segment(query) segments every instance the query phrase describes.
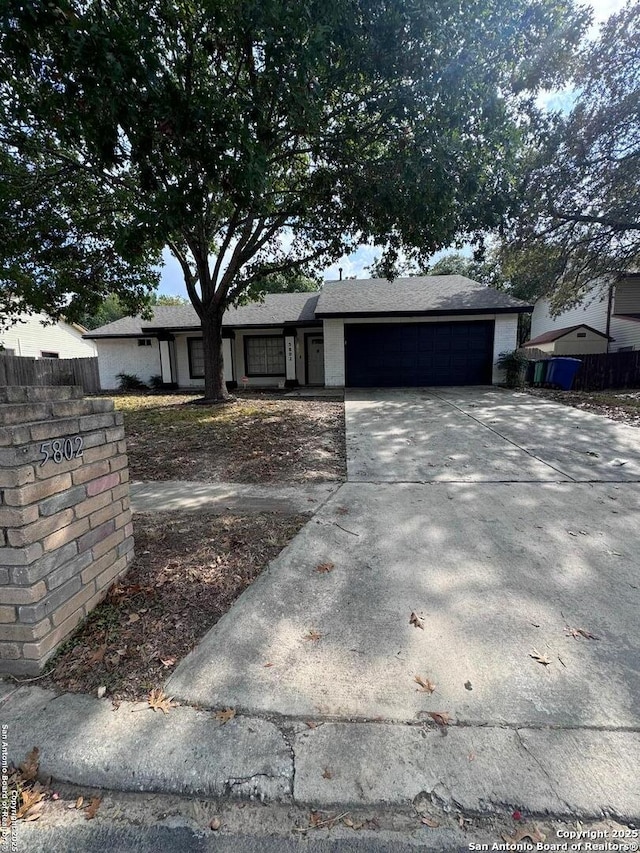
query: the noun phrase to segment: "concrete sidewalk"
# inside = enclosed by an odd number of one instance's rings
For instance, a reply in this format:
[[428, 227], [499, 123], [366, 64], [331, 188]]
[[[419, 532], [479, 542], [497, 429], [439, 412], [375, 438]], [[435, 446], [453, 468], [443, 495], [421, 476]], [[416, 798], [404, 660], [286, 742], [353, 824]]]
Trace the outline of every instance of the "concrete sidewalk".
[[270, 719], [240, 715], [222, 726], [212, 712], [185, 707], [173, 708], [167, 716], [139, 704], [123, 702], [116, 711], [108, 701], [70, 693], [60, 696], [37, 687], [3, 688], [0, 721], [8, 727], [8, 761], [19, 764], [34, 745], [40, 749], [40, 773], [55, 780], [116, 791], [134, 791], [305, 804], [317, 808], [341, 808], [369, 806], [408, 806], [421, 794], [437, 807], [457, 810], [466, 815], [502, 814], [516, 808], [529, 816], [546, 815], [576, 819], [599, 819], [605, 814], [627, 823], [640, 821], [640, 787], [627, 781], [636, 779], [640, 758], [639, 732], [587, 731], [560, 732], [549, 728], [450, 726], [441, 731], [433, 722], [408, 726], [390, 723], [319, 722], [311, 729], [303, 719]]
[[[553, 815], [574, 821], [613, 816], [624, 822], [640, 822], [640, 706], [638, 610], [640, 603], [640, 431], [585, 413], [497, 389], [439, 389], [435, 391], [348, 392], [347, 398], [348, 483], [287, 487], [155, 483], [134, 485], [133, 500], [137, 512], [170, 509], [309, 512], [313, 517], [174, 672], [163, 689], [183, 704], [165, 716], [144, 706], [74, 695], [59, 696], [36, 687], [0, 687], [0, 723], [8, 725], [9, 758], [20, 762], [34, 745], [41, 749], [41, 771], [63, 781], [115, 790], [272, 801], [329, 809], [374, 806], [407, 807], [419, 796], [447, 813]], [[221, 726], [214, 711], [234, 707], [236, 718]], [[417, 689], [416, 674], [433, 682], [434, 693]], [[438, 727], [429, 713], [449, 713], [450, 725]], [[422, 619], [422, 628], [409, 623], [412, 610]], [[333, 563], [331, 571], [317, 572], [320, 563]]]
[[284, 514], [312, 513], [337, 491], [341, 483], [333, 482], [312, 483], [301, 485], [271, 485], [228, 483], [211, 483], [180, 481], [156, 481], [152, 482], [132, 482], [130, 490], [132, 512], [152, 512], [182, 510], [193, 511], [204, 510], [221, 513], [229, 512], [252, 514], [264, 512], [273, 512]]

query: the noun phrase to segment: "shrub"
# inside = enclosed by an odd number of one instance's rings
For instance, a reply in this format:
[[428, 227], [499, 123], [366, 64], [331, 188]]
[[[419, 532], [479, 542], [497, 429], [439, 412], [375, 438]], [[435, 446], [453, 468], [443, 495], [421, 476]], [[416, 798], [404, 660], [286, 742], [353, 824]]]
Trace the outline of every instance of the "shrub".
[[500, 353], [497, 362], [498, 367], [506, 371], [506, 385], [509, 387], [521, 387], [524, 383], [525, 372], [528, 364], [528, 358], [517, 350]]
[[164, 389], [164, 385], [163, 380], [161, 375], [155, 375], [150, 377], [149, 382], [150, 387], [155, 391], [159, 391]]
[[116, 375], [119, 381], [119, 389], [122, 391], [137, 391], [148, 390], [148, 386], [135, 374], [128, 374], [123, 372]]

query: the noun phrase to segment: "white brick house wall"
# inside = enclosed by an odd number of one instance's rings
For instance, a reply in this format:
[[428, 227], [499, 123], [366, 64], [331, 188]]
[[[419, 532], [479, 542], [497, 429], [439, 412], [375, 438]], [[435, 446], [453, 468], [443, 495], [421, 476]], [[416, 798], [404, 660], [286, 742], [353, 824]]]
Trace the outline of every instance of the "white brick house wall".
[[327, 319], [323, 320], [324, 338], [325, 382], [326, 387], [345, 387], [345, 357], [344, 334], [344, 321], [340, 319]]
[[137, 339], [105, 339], [96, 340], [98, 352], [100, 381], [102, 389], [107, 390], [117, 389], [119, 385], [118, 373], [125, 373], [137, 375], [143, 382], [148, 383], [152, 375], [161, 375], [159, 344], [157, 339], [151, 338], [151, 346], [138, 346]]
[[518, 314], [502, 314], [495, 317], [493, 364], [492, 380], [494, 384], [504, 381], [505, 376], [504, 371], [497, 367], [497, 361], [500, 353], [514, 351], [518, 345]]

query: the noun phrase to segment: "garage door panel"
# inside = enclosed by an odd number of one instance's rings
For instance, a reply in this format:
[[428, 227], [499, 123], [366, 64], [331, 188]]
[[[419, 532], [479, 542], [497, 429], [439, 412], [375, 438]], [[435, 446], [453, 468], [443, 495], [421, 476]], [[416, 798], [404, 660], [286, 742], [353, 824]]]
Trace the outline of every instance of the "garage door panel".
[[464, 321], [453, 323], [403, 324], [373, 325], [366, 324], [345, 326], [346, 359], [346, 383], [353, 387], [371, 387], [486, 384], [491, 381], [494, 321]]

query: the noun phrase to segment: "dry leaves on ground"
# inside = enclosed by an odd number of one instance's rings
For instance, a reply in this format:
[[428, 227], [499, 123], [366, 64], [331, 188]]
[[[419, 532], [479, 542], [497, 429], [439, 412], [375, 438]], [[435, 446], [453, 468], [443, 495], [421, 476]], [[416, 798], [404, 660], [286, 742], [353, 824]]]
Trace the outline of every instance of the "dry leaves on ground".
[[220, 829], [222, 824], [221, 825], [221, 820], [217, 817], [213, 817], [209, 823], [209, 827], [212, 831], [216, 831]]
[[424, 679], [421, 676], [417, 675], [414, 678], [414, 682], [418, 684], [417, 692], [425, 692], [431, 694], [435, 691], [436, 687], [428, 678]]
[[240, 392], [237, 399], [218, 406], [191, 405], [198, 395], [116, 395], [116, 407], [123, 412], [132, 479], [145, 481], [174, 480], [263, 483], [278, 482], [314, 482], [345, 479], [344, 403], [327, 399], [295, 399], [284, 397], [280, 391], [265, 392]]
[[332, 571], [335, 567], [334, 563], [328, 562], [317, 565], [315, 571], [319, 573], [328, 573]]
[[43, 807], [46, 794], [46, 790], [36, 781], [31, 789], [22, 789], [20, 792], [21, 803], [16, 813], [16, 818], [28, 821], [33, 821], [39, 819]]
[[148, 705], [153, 711], [160, 710], [166, 715], [171, 709], [178, 706], [173, 700], [173, 698], [165, 695], [162, 689], [156, 688], [151, 691], [148, 698]]
[[577, 639], [580, 637], [587, 639], [594, 640], [599, 640], [599, 637], [584, 629], [567, 626], [565, 629], [566, 632], [575, 639]]
[[[97, 606], [56, 655], [51, 674], [41, 683], [63, 692], [96, 693], [100, 687], [112, 701], [129, 700], [146, 702], [150, 691], [163, 683], [170, 671], [187, 655], [272, 559], [278, 554], [308, 519], [306, 515], [286, 516], [274, 513], [263, 513], [251, 516], [221, 515], [211, 512], [176, 512], [135, 515], [136, 558], [123, 579], [113, 586], [104, 602]], [[138, 621], [130, 622], [132, 612], [140, 617]]]
[[329, 780], [333, 778], [333, 774], [331, 770], [329, 768], [325, 768], [322, 774], [322, 778]]
[[550, 665], [551, 661], [545, 656], [539, 653], [534, 647], [529, 655], [529, 656], [536, 661], [546, 667]]
[[312, 829], [317, 829], [321, 828], [332, 829], [336, 823], [343, 821], [349, 815], [348, 811], [342, 813], [334, 816], [325, 816], [320, 812], [316, 810], [310, 811], [309, 819], [309, 823], [307, 827], [296, 827], [294, 831], [305, 833]]
[[444, 727], [448, 725], [452, 719], [451, 715], [447, 712], [428, 712], [428, 716], [431, 717], [438, 726]]
[[101, 797], [93, 797], [90, 801], [85, 811], [85, 819], [90, 820], [94, 819], [100, 806], [102, 799]]
[[231, 708], [226, 709], [215, 712], [215, 717], [223, 726], [236, 716], [236, 710]]
[[20, 764], [18, 769], [20, 773], [21, 781], [26, 782], [34, 781], [37, 777], [39, 768], [39, 749], [34, 746], [23, 763]]
[[428, 816], [423, 816], [421, 819], [421, 823], [431, 828], [436, 828], [440, 826], [440, 822]]
[[424, 618], [420, 617], [414, 612], [412, 612], [409, 620], [409, 624], [417, 628], [424, 630]]
[[[34, 821], [39, 819], [47, 796], [50, 792], [47, 787], [41, 784], [37, 780], [39, 769], [39, 748], [34, 747], [23, 762], [17, 768], [10, 766], [6, 769], [5, 784], [9, 799], [15, 797], [16, 809], [16, 819], [27, 821]], [[8, 828], [11, 824], [11, 815], [10, 810], [4, 825]]]
[[536, 827], [530, 828], [524, 828], [518, 830], [513, 836], [509, 836], [507, 833], [503, 833], [502, 837], [504, 841], [510, 844], [519, 844], [526, 838], [530, 839], [531, 843], [543, 843], [547, 836]]

